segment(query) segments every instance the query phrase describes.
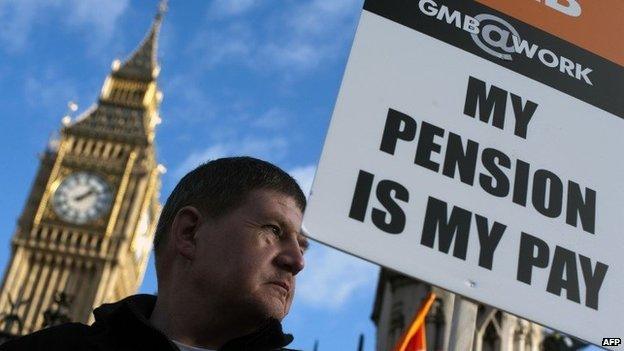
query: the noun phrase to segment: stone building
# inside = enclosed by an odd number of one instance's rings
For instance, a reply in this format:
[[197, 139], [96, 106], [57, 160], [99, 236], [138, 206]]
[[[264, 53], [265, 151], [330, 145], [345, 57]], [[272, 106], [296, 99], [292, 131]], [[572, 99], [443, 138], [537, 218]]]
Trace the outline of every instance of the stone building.
[[[376, 341], [376, 351], [388, 351], [392, 350], [412, 320], [422, 302], [430, 291], [434, 292], [437, 297], [426, 319], [427, 351], [448, 350], [450, 330], [455, 296], [454, 294], [387, 269], [382, 269], [380, 273], [372, 315], [372, 319], [377, 328]], [[544, 335], [542, 327], [489, 306], [479, 305], [472, 351], [540, 351]]]
[[157, 84], [159, 70], [156, 45], [166, 4], [162, 4], [146, 36], [135, 51], [123, 62], [115, 60], [109, 75], [105, 78], [98, 101], [75, 120], [65, 117], [57, 139], [51, 141], [40, 157], [40, 164], [11, 242], [11, 255], [0, 291], [0, 339], [28, 333], [69, 320], [87, 323], [91, 322], [93, 308], [103, 303], [116, 300], [136, 292], [145, 272], [155, 225], [160, 210], [159, 197], [161, 166], [157, 163], [155, 151], [155, 127], [160, 122], [159, 109], [162, 96]]

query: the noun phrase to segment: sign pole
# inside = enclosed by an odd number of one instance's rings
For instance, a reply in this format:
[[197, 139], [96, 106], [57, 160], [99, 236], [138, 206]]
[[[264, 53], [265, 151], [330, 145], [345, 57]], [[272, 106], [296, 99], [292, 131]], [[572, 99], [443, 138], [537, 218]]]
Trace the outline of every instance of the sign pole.
[[449, 350], [452, 351], [471, 351], [472, 349], [477, 317], [478, 306], [475, 302], [470, 301], [459, 295], [456, 295], [454, 301], [453, 315], [452, 320], [450, 333]]

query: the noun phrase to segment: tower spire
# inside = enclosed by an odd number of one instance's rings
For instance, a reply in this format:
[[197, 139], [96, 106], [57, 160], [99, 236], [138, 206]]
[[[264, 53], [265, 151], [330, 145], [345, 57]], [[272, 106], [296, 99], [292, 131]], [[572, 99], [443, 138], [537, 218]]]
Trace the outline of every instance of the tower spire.
[[125, 62], [114, 66], [112, 75], [116, 77], [146, 81], [150, 81], [155, 80], [159, 73], [160, 68], [157, 59], [157, 51], [158, 37], [164, 15], [167, 10], [167, 0], [160, 0], [157, 11], [149, 31], [138, 47]]

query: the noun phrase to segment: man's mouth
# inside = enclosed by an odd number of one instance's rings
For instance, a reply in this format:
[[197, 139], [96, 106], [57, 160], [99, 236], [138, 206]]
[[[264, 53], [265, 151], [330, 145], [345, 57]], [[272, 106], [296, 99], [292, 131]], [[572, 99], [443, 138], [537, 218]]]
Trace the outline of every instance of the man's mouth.
[[290, 291], [290, 285], [287, 283], [283, 281], [273, 281], [269, 283], [277, 286], [283, 289], [285, 293], [289, 293]]

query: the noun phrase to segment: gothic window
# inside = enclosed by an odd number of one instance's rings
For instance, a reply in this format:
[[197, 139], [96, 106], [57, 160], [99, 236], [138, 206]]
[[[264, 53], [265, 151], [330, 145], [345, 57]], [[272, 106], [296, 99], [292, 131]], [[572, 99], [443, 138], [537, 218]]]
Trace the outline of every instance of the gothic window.
[[476, 342], [481, 344], [480, 351], [497, 351], [501, 350], [502, 330], [502, 318], [503, 314], [501, 311], [481, 305], [479, 308], [479, 315], [477, 323], [476, 337], [481, 339]]
[[433, 350], [442, 350], [444, 343], [444, 336], [445, 318], [444, 313], [443, 302], [440, 298], [436, 298], [426, 319], [426, 326], [427, 336], [434, 336], [434, 340], [430, 342], [432, 344]]
[[393, 349], [395, 345], [398, 341], [404, 331], [405, 325], [405, 317], [403, 313], [403, 305], [402, 301], [396, 301], [393, 305], [391, 310], [390, 321], [390, 326], [388, 342], [389, 342], [388, 348], [389, 350]]

